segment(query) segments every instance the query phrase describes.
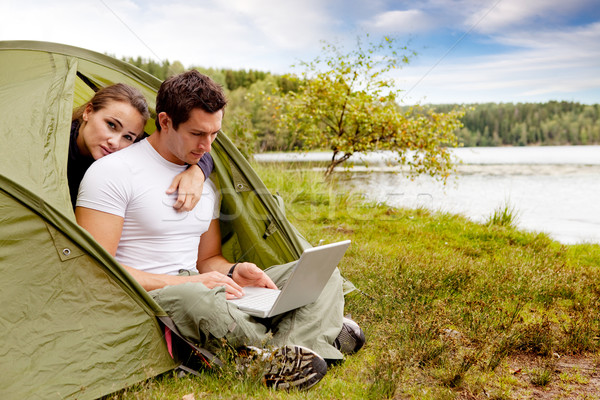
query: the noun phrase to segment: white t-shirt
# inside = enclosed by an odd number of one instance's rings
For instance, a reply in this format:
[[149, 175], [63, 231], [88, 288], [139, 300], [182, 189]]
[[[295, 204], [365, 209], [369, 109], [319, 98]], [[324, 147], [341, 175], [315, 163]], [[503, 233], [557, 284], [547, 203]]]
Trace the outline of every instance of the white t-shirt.
[[97, 160], [87, 171], [80, 185], [76, 206], [88, 208], [124, 217], [123, 229], [116, 253], [116, 259], [123, 264], [147, 272], [161, 274], [177, 274], [180, 269], [195, 270], [200, 236], [207, 231], [211, 221], [219, 216], [220, 199], [214, 183], [208, 178], [204, 185], [201, 200], [191, 212], [176, 212], [172, 206], [176, 200], [177, 193], [169, 195], [165, 193], [175, 176], [185, 170], [187, 166], [174, 164], [164, 159], [147, 140], [143, 140], [122, 150]]

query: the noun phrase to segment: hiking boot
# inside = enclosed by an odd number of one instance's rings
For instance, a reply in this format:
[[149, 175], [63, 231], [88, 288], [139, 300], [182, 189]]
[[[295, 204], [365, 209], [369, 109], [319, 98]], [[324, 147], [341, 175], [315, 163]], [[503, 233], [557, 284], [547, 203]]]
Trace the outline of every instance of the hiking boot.
[[310, 349], [300, 346], [293, 346], [290, 345], [277, 348], [272, 351], [264, 350], [248, 346], [246, 355], [253, 359], [258, 359], [264, 369], [263, 381], [267, 387], [271, 387], [280, 390], [288, 390], [292, 389], [301, 390], [306, 390], [317, 384], [325, 375], [327, 371], [327, 365], [324, 359]]
[[362, 348], [366, 340], [364, 333], [358, 324], [354, 321], [345, 317], [343, 319], [343, 325], [341, 330], [333, 344], [342, 354], [353, 354]]

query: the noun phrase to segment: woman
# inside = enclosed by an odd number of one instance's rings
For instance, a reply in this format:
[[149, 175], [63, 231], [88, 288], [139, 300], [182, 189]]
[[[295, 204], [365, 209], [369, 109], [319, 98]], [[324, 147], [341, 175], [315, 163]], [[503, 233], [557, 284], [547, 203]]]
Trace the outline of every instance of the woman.
[[[141, 139], [144, 135], [144, 127], [150, 115], [146, 100], [140, 91], [128, 85], [119, 83], [101, 89], [84, 105], [74, 111], [72, 119], [67, 173], [72, 204], [75, 209], [79, 185], [86, 171], [94, 161], [111, 153], [122, 149]], [[170, 194], [178, 190], [178, 197], [173, 207], [181, 211], [189, 211], [195, 206], [200, 198], [204, 181], [212, 171], [214, 165], [211, 156], [207, 153], [199, 162], [199, 168], [193, 166], [177, 176], [166, 192]]]

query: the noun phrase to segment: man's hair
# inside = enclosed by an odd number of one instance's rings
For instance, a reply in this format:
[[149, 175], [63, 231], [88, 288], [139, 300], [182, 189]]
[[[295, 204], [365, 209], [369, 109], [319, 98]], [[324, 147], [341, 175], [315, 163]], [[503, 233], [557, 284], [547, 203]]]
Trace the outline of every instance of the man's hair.
[[[156, 105], [156, 111], [157, 115], [164, 111], [172, 121], [174, 129], [178, 129], [179, 125], [185, 122], [189, 119], [190, 113], [194, 108], [200, 108], [210, 114], [223, 110], [227, 102], [222, 86], [213, 81], [210, 77], [202, 74], [196, 70], [191, 70], [184, 73], [170, 77], [162, 83], [157, 94]], [[156, 119], [156, 127], [160, 132], [161, 129], [158, 117]]]

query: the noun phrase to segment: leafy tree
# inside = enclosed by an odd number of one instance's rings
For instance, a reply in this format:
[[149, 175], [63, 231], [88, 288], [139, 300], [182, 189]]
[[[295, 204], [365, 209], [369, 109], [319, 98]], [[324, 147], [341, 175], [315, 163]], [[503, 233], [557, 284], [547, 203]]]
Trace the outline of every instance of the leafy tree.
[[226, 89], [227, 89], [225, 74], [223, 70], [222, 69], [208, 68], [198, 67], [196, 66], [191, 68], [198, 70], [199, 72], [208, 76]]
[[129, 57], [123, 57], [122, 60], [136, 66], [160, 79], [160, 80], [164, 80], [168, 77], [182, 72], [185, 70], [184, 66], [178, 61], [173, 62], [172, 65], [167, 59], [159, 63], [151, 59], [147, 60], [139, 56], [137, 58]]
[[269, 74], [262, 80], [256, 81], [247, 88], [242, 86], [228, 92], [229, 101], [226, 112], [227, 116], [223, 123], [223, 129], [232, 139], [238, 148], [247, 156], [257, 151], [276, 150], [287, 150], [292, 140], [287, 132], [277, 132], [274, 128], [272, 116], [275, 112], [273, 98], [284, 91], [289, 83], [288, 79]]
[[181, 62], [176, 60], [168, 67], [167, 76], [168, 77], [182, 73], [186, 70], [184, 66]]
[[454, 166], [446, 146], [457, 146], [457, 140], [454, 132], [461, 126], [460, 119], [462, 111], [439, 113], [424, 108], [412, 109], [404, 113], [397, 103], [400, 90], [396, 89], [394, 80], [389, 77], [391, 71], [407, 63], [414, 54], [405, 47], [398, 47], [394, 39], [387, 37], [376, 43], [372, 42], [367, 34], [367, 44], [358, 38], [355, 48], [347, 52], [333, 44], [323, 41], [323, 54], [312, 61], [299, 64], [303, 69], [299, 89], [287, 93], [279, 104], [279, 117], [281, 124], [296, 134], [305, 148], [330, 149], [333, 155], [324, 175], [329, 176], [335, 168], [357, 152], [365, 152], [379, 150], [390, 150], [397, 154], [399, 162], [409, 166], [412, 173], [427, 173], [433, 176], [445, 178]]

